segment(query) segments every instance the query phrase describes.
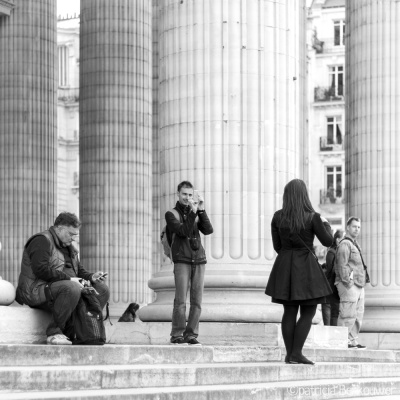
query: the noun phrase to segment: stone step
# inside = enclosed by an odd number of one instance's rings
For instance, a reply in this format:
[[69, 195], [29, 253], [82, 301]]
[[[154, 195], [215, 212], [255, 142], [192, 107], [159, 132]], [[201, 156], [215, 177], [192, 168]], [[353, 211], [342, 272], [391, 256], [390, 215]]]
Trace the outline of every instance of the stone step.
[[33, 389], [37, 391], [60, 391], [106, 389], [118, 389], [187, 386], [246, 384], [269, 382], [274, 382], [278, 383], [296, 381], [305, 381], [325, 379], [349, 380], [385, 378], [397, 379], [400, 375], [400, 363], [319, 363], [313, 366], [278, 363], [249, 363], [221, 363], [185, 364], [129, 365], [95, 365], [0, 367], [0, 387], [3, 391], [10, 390], [28, 391]]
[[[0, 366], [32, 366], [37, 365], [41, 366], [50, 365], [58, 366], [79, 365], [106, 365], [191, 364], [235, 362], [272, 362], [283, 361], [285, 354], [285, 348], [274, 346], [189, 346], [172, 345], [160, 346], [120, 345], [90, 346], [60, 346], [38, 345], [14, 345], [0, 345]], [[317, 362], [383, 362], [388, 363], [400, 361], [400, 351], [380, 350], [318, 349], [306, 348], [303, 353], [308, 357]]]
[[86, 390], [62, 392], [28, 392], [20, 393], [0, 391], [0, 400], [67, 400], [71, 399], [90, 400], [100, 399], [115, 400], [172, 400], [207, 400], [241, 400], [245, 399], [258, 400], [283, 400], [312, 399], [316, 400], [327, 399], [348, 399], [359, 400], [367, 398], [377, 398], [381, 400], [394, 400], [400, 398], [400, 378], [346, 378], [342, 380], [336, 379], [329, 379], [283, 382], [267, 382], [246, 384], [206, 385], [200, 387], [196, 386], [149, 388], [109, 389]]

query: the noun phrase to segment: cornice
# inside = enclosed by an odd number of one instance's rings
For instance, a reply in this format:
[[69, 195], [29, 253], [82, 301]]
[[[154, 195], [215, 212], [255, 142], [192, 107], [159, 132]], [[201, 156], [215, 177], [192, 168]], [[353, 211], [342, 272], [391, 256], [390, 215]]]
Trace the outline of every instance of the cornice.
[[10, 16], [12, 10], [15, 6], [14, 0], [0, 0], [0, 17], [5, 15], [6, 16]]

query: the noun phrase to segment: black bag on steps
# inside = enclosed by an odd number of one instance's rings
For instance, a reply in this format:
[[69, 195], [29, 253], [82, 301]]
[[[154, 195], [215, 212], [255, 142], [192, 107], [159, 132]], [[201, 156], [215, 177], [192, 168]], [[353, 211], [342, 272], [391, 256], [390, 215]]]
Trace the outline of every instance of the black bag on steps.
[[63, 333], [72, 340], [73, 345], [104, 345], [106, 341], [106, 337], [101, 306], [92, 287], [84, 287], [81, 292], [81, 297], [75, 310], [72, 315], [70, 322]]

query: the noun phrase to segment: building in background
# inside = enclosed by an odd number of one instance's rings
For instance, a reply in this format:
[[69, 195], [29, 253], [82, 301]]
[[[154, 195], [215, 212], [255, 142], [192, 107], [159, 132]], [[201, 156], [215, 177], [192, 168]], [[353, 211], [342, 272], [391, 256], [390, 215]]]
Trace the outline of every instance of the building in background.
[[308, 59], [309, 137], [308, 159], [309, 163], [309, 175], [308, 180], [310, 191], [311, 200], [317, 211], [328, 219], [333, 229], [343, 228], [345, 221], [345, 153], [344, 149], [345, 115], [345, 89], [344, 85], [345, 51], [345, 0], [314, 0], [309, 8], [307, 29]]
[[58, 143], [57, 186], [57, 212], [66, 211], [72, 212], [79, 215], [79, 16], [59, 16], [57, 22], [58, 69], [58, 89], [57, 93]]

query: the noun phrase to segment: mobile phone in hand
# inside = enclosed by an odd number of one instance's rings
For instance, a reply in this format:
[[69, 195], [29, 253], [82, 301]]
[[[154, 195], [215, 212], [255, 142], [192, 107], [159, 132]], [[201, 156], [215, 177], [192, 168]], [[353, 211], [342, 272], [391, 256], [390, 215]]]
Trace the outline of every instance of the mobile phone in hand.
[[199, 192], [198, 190], [194, 190], [193, 197], [193, 199], [194, 203], [198, 204], [199, 200]]
[[108, 273], [109, 272], [106, 272], [102, 274], [101, 277], [103, 277], [103, 278], [107, 277]]

